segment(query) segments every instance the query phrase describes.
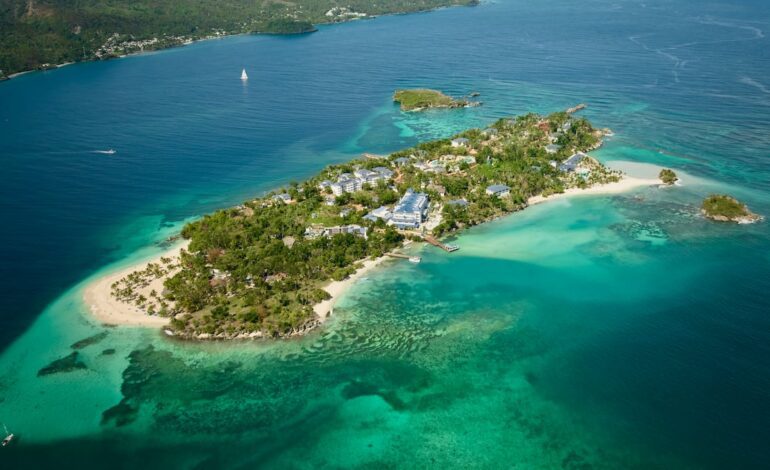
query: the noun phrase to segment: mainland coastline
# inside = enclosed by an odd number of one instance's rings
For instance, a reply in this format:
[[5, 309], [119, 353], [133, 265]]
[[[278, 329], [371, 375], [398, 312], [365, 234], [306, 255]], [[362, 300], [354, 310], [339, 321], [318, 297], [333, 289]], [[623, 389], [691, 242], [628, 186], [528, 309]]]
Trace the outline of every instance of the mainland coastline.
[[[444, 8], [460, 6], [478, 6], [478, 0], [425, 0], [413, 3], [388, 0], [359, 11], [334, 4], [312, 3], [303, 8], [302, 2], [287, 4], [299, 8], [292, 14], [273, 16], [262, 11], [253, 12], [253, 16], [242, 17], [243, 12], [234, 11], [229, 27], [220, 22], [209, 22], [208, 13], [201, 11], [187, 12], [193, 15], [201, 15], [198, 21], [207, 25], [198, 31], [185, 31], [178, 28], [179, 19], [173, 16], [162, 19], [159, 29], [122, 30], [111, 22], [122, 13], [119, 8], [107, 12], [101, 11], [102, 5], [94, 5], [91, 12], [93, 16], [84, 21], [99, 24], [102, 20], [106, 23], [95, 31], [89, 31], [76, 19], [83, 13], [77, 9], [68, 10], [68, 6], [61, 5], [57, 8], [44, 8], [39, 13], [32, 2], [28, 7], [27, 15], [38, 19], [40, 29], [59, 42], [50, 44], [48, 50], [29, 56], [15, 56], [11, 54], [0, 59], [0, 83], [32, 72], [52, 70], [76, 63], [116, 59], [166, 49], [185, 46], [197, 42], [245, 34], [286, 36], [308, 34], [318, 31], [317, 26], [355, 21], [393, 15], [428, 12]], [[7, 23], [7, 41], [29, 42], [30, 37], [25, 35], [34, 32], [34, 28], [16, 29], [19, 22], [15, 11]], [[70, 43], [74, 37], [86, 35], [92, 36], [87, 47], [81, 42]], [[135, 10], [130, 13], [132, 23], [137, 21]]]
[[[315, 329], [332, 315], [334, 305], [348, 289], [366, 274], [387, 260], [390, 254], [412, 240], [421, 240], [446, 248], [432, 236], [439, 236], [506, 215], [535, 204], [582, 195], [616, 194], [647, 186], [661, 185], [660, 179], [633, 177], [608, 169], [589, 156], [580, 152], [580, 145], [587, 151], [597, 148], [602, 144], [601, 135], [583, 120], [576, 127], [570, 114], [558, 113], [547, 118], [528, 117], [525, 134], [555, 120], [560, 128], [567, 129], [566, 123], [581, 130], [574, 134], [581, 138], [594, 137], [573, 148], [565, 148], [561, 155], [578, 152], [566, 159], [554, 155], [549, 171], [568, 183], [561, 190], [542, 192], [520, 199], [521, 195], [510, 196], [511, 188], [504, 186], [500, 193], [491, 194], [495, 185], [486, 188], [486, 200], [500, 207], [472, 223], [447, 225], [447, 218], [454, 217], [455, 203], [462, 200], [467, 207], [471, 194], [457, 201], [449, 201], [435, 194], [447, 191], [433, 181], [449, 181], [449, 176], [439, 172], [430, 176], [430, 194], [446, 207], [435, 221], [425, 220], [420, 234], [412, 226], [400, 227], [397, 231], [379, 221], [366, 227], [352, 224], [344, 226], [320, 228], [323, 235], [316, 234], [318, 227], [308, 227], [305, 238], [324, 237], [352, 244], [357, 236], [386, 231], [400, 235], [399, 242], [390, 244], [388, 250], [353, 260], [342, 274], [317, 285], [323, 292], [315, 297], [306, 320], [279, 331], [268, 332], [261, 329], [253, 331], [180, 331], [178, 326], [182, 319], [188, 321], [192, 318], [171, 301], [159, 300], [171, 313], [160, 317], [151, 305], [150, 315], [144, 302], [150, 299], [173, 298], [163, 287], [191, 261], [189, 240], [153, 260], [106, 275], [90, 283], [85, 289], [84, 300], [94, 318], [104, 324], [152, 327], [162, 327], [167, 335], [199, 340], [218, 339], [246, 339], [299, 336]], [[300, 197], [295, 189], [293, 196], [286, 192], [277, 192], [264, 199], [228, 210], [237, 217], [248, 218], [260, 210], [290, 210]], [[331, 191], [331, 182], [319, 178], [341, 173], [335, 167], [308, 181], [305, 190], [318, 185], [326, 190], [322, 195], [327, 204], [342, 204], [343, 212], [355, 212], [355, 208], [347, 208], [350, 193]], [[369, 157], [351, 164], [365, 172], [361, 165], [373, 161], [379, 164], [390, 164], [395, 171], [390, 188], [382, 181], [379, 188], [384, 191], [396, 188], [397, 182], [409, 173], [399, 163], [404, 164], [403, 152], [397, 152], [388, 157]], [[137, 273], [157, 271], [165, 263], [170, 268], [155, 277], [149, 276], [131, 285], [137, 290], [128, 297], [116, 295], [116, 286]], [[498, 128], [505, 132], [506, 121], [484, 130], [470, 130], [462, 134], [481, 139], [488, 146], [500, 145]], [[451, 140], [438, 141], [456, 153], [477, 153], [466, 137], [456, 137]], [[206, 282], [216, 289], [231, 283], [229, 274], [213, 268]], [[469, 177], [475, 169], [485, 165], [461, 163], [454, 168], [454, 180]], [[265, 276], [263, 285], [280, 285], [289, 276], [280, 272]], [[290, 249], [295, 242], [294, 237], [285, 236], [282, 243]], [[373, 189], [369, 183], [351, 193], [366, 192]], [[411, 166], [421, 166], [422, 162], [407, 158]], [[353, 220], [360, 223], [363, 219], [359, 217]], [[424, 230], [430, 224], [430, 234]], [[557, 144], [550, 143], [550, 151]], [[486, 165], [492, 165], [490, 156]]]

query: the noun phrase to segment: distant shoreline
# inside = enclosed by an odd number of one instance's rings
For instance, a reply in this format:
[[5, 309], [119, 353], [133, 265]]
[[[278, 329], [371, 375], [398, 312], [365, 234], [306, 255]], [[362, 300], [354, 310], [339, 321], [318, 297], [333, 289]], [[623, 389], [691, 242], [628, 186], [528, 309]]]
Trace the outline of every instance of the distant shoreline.
[[466, 5], [447, 5], [430, 8], [424, 10], [408, 11], [397, 11], [363, 17], [354, 17], [326, 22], [311, 23], [312, 29], [306, 31], [278, 32], [261, 31], [243, 32], [227, 32], [220, 34], [214, 34], [197, 38], [185, 38], [173, 43], [159, 47], [145, 50], [141, 50], [103, 58], [94, 57], [83, 60], [71, 61], [58, 64], [45, 64], [32, 69], [24, 70], [5, 75], [0, 75], [0, 82], [7, 81], [35, 72], [43, 72], [58, 69], [72, 64], [107, 61], [117, 59], [186, 46], [194, 43], [237, 36], [248, 35], [283, 36], [295, 36], [309, 34], [319, 31], [318, 26], [331, 26], [337, 24], [350, 23], [355, 21], [372, 20], [381, 17], [395, 16], [433, 12], [448, 8], [477, 6], [479, 3], [470, 3]]

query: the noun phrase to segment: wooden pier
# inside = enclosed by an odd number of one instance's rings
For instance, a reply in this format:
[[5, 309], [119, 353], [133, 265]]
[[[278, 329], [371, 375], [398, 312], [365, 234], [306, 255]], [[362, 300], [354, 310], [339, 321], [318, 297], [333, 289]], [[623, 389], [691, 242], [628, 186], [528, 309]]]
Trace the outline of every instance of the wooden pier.
[[426, 242], [443, 250], [450, 253], [459, 250], [459, 247], [455, 245], [450, 245], [442, 243], [434, 237], [427, 234], [424, 238]]

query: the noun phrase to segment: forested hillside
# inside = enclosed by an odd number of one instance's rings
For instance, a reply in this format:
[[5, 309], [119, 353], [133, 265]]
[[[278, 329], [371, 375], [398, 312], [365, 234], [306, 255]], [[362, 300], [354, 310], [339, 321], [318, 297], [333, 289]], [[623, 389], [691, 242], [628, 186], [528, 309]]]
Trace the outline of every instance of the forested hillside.
[[392, 13], [422, 11], [444, 6], [477, 4], [476, 0], [216, 0], [0, 0], [0, 77], [14, 73], [67, 62], [108, 58], [128, 53], [167, 47], [210, 36], [239, 33], [268, 33], [283, 34], [313, 31], [313, 24], [345, 21]]

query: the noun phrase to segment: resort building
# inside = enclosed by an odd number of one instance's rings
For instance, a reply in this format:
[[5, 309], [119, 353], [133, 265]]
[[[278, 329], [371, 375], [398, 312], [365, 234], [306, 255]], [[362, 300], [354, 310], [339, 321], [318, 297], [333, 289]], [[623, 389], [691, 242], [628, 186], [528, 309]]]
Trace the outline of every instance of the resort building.
[[492, 196], [500, 197], [504, 197], [510, 195], [510, 187], [500, 184], [492, 185], [486, 188], [486, 194]]
[[378, 179], [387, 180], [391, 179], [393, 175], [393, 171], [385, 167], [376, 167], [371, 170], [374, 171], [378, 176], [377, 180]]
[[456, 138], [451, 140], [451, 146], [454, 147], [467, 147], [470, 143], [469, 139], [465, 138]]
[[451, 200], [446, 202], [446, 205], [453, 206], [463, 207], [467, 207], [469, 203], [466, 199], [458, 199], [456, 200]]
[[396, 159], [392, 162], [397, 166], [404, 166], [409, 164], [410, 163], [410, 159], [405, 157], [400, 157]]
[[428, 163], [423, 171], [435, 173], [442, 173], [446, 172], [446, 168], [443, 162], [439, 160], [433, 160]]
[[416, 193], [409, 188], [394, 209], [389, 223], [400, 229], [414, 229], [419, 228], [420, 224], [425, 220], [429, 206], [429, 200], [426, 194], [422, 193]]
[[375, 222], [379, 220], [384, 220], [382, 221], [388, 222], [392, 217], [392, 213], [386, 206], [382, 206], [376, 209], [375, 209], [365, 216], [363, 218], [370, 221]]
[[430, 167], [429, 166], [428, 164], [422, 161], [419, 161], [414, 164], [414, 166], [415, 168], [421, 171], [428, 171]]
[[370, 170], [366, 169], [358, 169], [353, 172], [355, 177], [366, 181], [367, 180], [372, 179], [376, 177], [376, 173]]
[[325, 232], [324, 236], [333, 236], [339, 234], [351, 234], [359, 236], [367, 240], [367, 233], [368, 229], [359, 225], [352, 224], [350, 225], [346, 225], [331, 227], [327, 228]]
[[381, 180], [388, 180], [392, 177], [393, 172], [387, 168], [383, 167], [377, 167], [372, 170], [366, 169], [356, 169], [353, 174], [347, 173], [341, 174], [335, 183], [323, 182], [319, 185], [324, 189], [327, 183], [335, 196], [339, 196], [345, 193], [350, 193], [360, 191], [366, 183], [372, 185]]
[[559, 169], [566, 172], [574, 172], [578, 166], [587, 155], [581, 152], [572, 155], [559, 166]]
[[561, 148], [561, 146], [554, 144], [550, 144], [545, 147], [546, 152], [549, 154], [554, 154], [558, 152]]
[[484, 136], [489, 137], [495, 136], [498, 134], [498, 130], [495, 128], [491, 128], [491, 127], [483, 130], [482, 133]]
[[347, 225], [329, 227], [308, 227], [305, 231], [305, 238], [312, 239], [323, 237], [330, 237], [339, 234], [351, 234], [359, 236], [365, 239], [368, 239], [368, 229], [359, 225], [353, 224]]

